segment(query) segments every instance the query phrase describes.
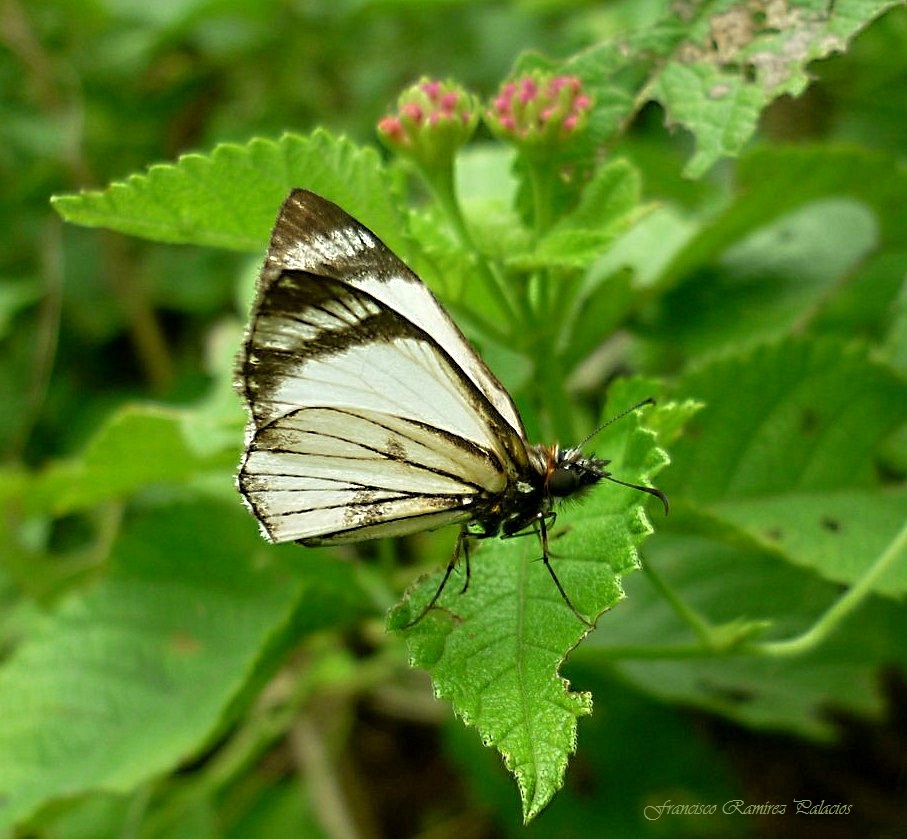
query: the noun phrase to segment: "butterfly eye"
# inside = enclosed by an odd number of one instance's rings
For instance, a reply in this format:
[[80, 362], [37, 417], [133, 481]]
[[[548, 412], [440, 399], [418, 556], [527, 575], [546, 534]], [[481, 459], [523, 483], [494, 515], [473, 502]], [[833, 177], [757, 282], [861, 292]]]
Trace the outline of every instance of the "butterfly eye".
[[548, 481], [547, 487], [551, 496], [558, 497], [565, 497], [574, 493], [590, 481], [583, 480], [583, 476], [575, 467], [567, 466], [558, 466], [553, 470]]

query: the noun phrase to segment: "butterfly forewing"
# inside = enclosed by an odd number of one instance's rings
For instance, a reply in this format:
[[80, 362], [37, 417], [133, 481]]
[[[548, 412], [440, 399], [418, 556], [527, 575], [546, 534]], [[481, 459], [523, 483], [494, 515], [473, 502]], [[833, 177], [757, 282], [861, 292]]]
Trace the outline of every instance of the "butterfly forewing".
[[335, 204], [309, 191], [293, 190], [282, 207], [275, 228], [261, 279], [262, 286], [266, 286], [286, 271], [300, 271], [340, 281], [349, 287], [367, 292], [402, 318], [428, 335], [455, 360], [457, 367], [478, 389], [515, 432], [525, 439], [525, 434], [519, 414], [508, 393], [470, 346], [458, 328], [422, 281], [373, 233]]
[[271, 540], [344, 541], [408, 533], [471, 519], [519, 480], [529, 465], [520, 419], [510, 399], [424, 285], [375, 236], [332, 203], [299, 189], [285, 202], [273, 234], [241, 360], [241, 384], [250, 409], [247, 449], [239, 476], [240, 488]]

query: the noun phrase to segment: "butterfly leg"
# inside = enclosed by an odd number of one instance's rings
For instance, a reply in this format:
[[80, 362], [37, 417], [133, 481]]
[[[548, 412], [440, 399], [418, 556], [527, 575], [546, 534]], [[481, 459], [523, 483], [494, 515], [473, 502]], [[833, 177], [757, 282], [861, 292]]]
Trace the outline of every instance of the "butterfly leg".
[[547, 519], [551, 517], [553, 525], [554, 514], [553, 513], [548, 516], [543, 515], [539, 517], [538, 522], [539, 536], [541, 541], [543, 553], [542, 560], [557, 588], [562, 598], [577, 618], [585, 625], [590, 628], [593, 628], [593, 624], [588, 621], [576, 608], [570, 600], [556, 574], [549, 560], [548, 531]]
[[467, 540], [469, 535], [465, 527], [461, 527], [452, 555], [440, 584], [434, 595], [428, 603], [413, 620], [404, 625], [401, 629], [410, 629], [422, 620], [425, 616], [435, 605], [439, 599], [447, 583], [450, 576], [457, 564], [461, 550], [466, 558], [466, 580], [461, 592], [465, 592], [469, 584], [470, 574], [469, 557]]
[[465, 565], [465, 578], [463, 586], [461, 590], [461, 594], [466, 592], [469, 586], [471, 573], [470, 568], [469, 546], [468, 535], [465, 529], [461, 529], [455, 548], [453, 561], [456, 562], [456, 558], [461, 549], [464, 557]]

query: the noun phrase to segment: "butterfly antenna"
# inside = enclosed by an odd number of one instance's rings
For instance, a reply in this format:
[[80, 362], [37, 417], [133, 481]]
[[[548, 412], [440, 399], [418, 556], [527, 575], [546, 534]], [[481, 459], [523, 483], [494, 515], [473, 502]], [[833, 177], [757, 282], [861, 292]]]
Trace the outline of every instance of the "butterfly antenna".
[[595, 436], [608, 426], [629, 414], [645, 406], [655, 404], [655, 399], [650, 397], [640, 402], [633, 406], [628, 408], [609, 419], [589, 434], [572, 448], [579, 449], [583, 447], [591, 438]]
[[607, 480], [614, 483], [646, 493], [659, 499], [663, 505], [665, 514], [668, 515], [669, 511], [669, 503], [665, 494], [660, 490], [654, 487], [630, 483], [618, 479], [609, 474], [602, 476]]
[[[665, 515], [669, 514], [669, 503], [665, 494], [657, 488], [626, 482], [616, 478], [609, 473], [602, 476], [611, 482], [649, 494], [659, 499], [664, 507]], [[605, 428], [623, 417], [645, 406], [655, 404], [655, 399], [650, 397], [619, 413], [605, 422], [584, 438], [575, 448], [580, 449], [593, 437]]]

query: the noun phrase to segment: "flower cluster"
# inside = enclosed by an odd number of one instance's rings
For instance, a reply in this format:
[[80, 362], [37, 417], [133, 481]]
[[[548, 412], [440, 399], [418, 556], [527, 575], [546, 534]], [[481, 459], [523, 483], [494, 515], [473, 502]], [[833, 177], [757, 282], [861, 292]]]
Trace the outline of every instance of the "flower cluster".
[[505, 83], [486, 114], [486, 121], [494, 133], [503, 138], [525, 146], [551, 146], [562, 142], [582, 129], [586, 124], [592, 105], [592, 98], [583, 92], [581, 80], [573, 75], [552, 76], [540, 73], [533, 73]]
[[[470, 139], [476, 128], [481, 112], [479, 100], [454, 83], [423, 78], [400, 94], [395, 113], [382, 117], [377, 126], [379, 137], [391, 149], [410, 158], [426, 172], [448, 169], [458, 149]], [[563, 144], [585, 128], [593, 104], [591, 96], [584, 92], [581, 80], [575, 75], [556, 75], [535, 70], [504, 83], [484, 114], [485, 121], [496, 136], [521, 147], [523, 151], [542, 150]]]
[[397, 114], [383, 117], [378, 124], [378, 134], [388, 147], [401, 153], [430, 168], [448, 165], [459, 147], [468, 141], [474, 132], [478, 122], [480, 110], [476, 99], [455, 84], [424, 78], [400, 94], [397, 104]]

